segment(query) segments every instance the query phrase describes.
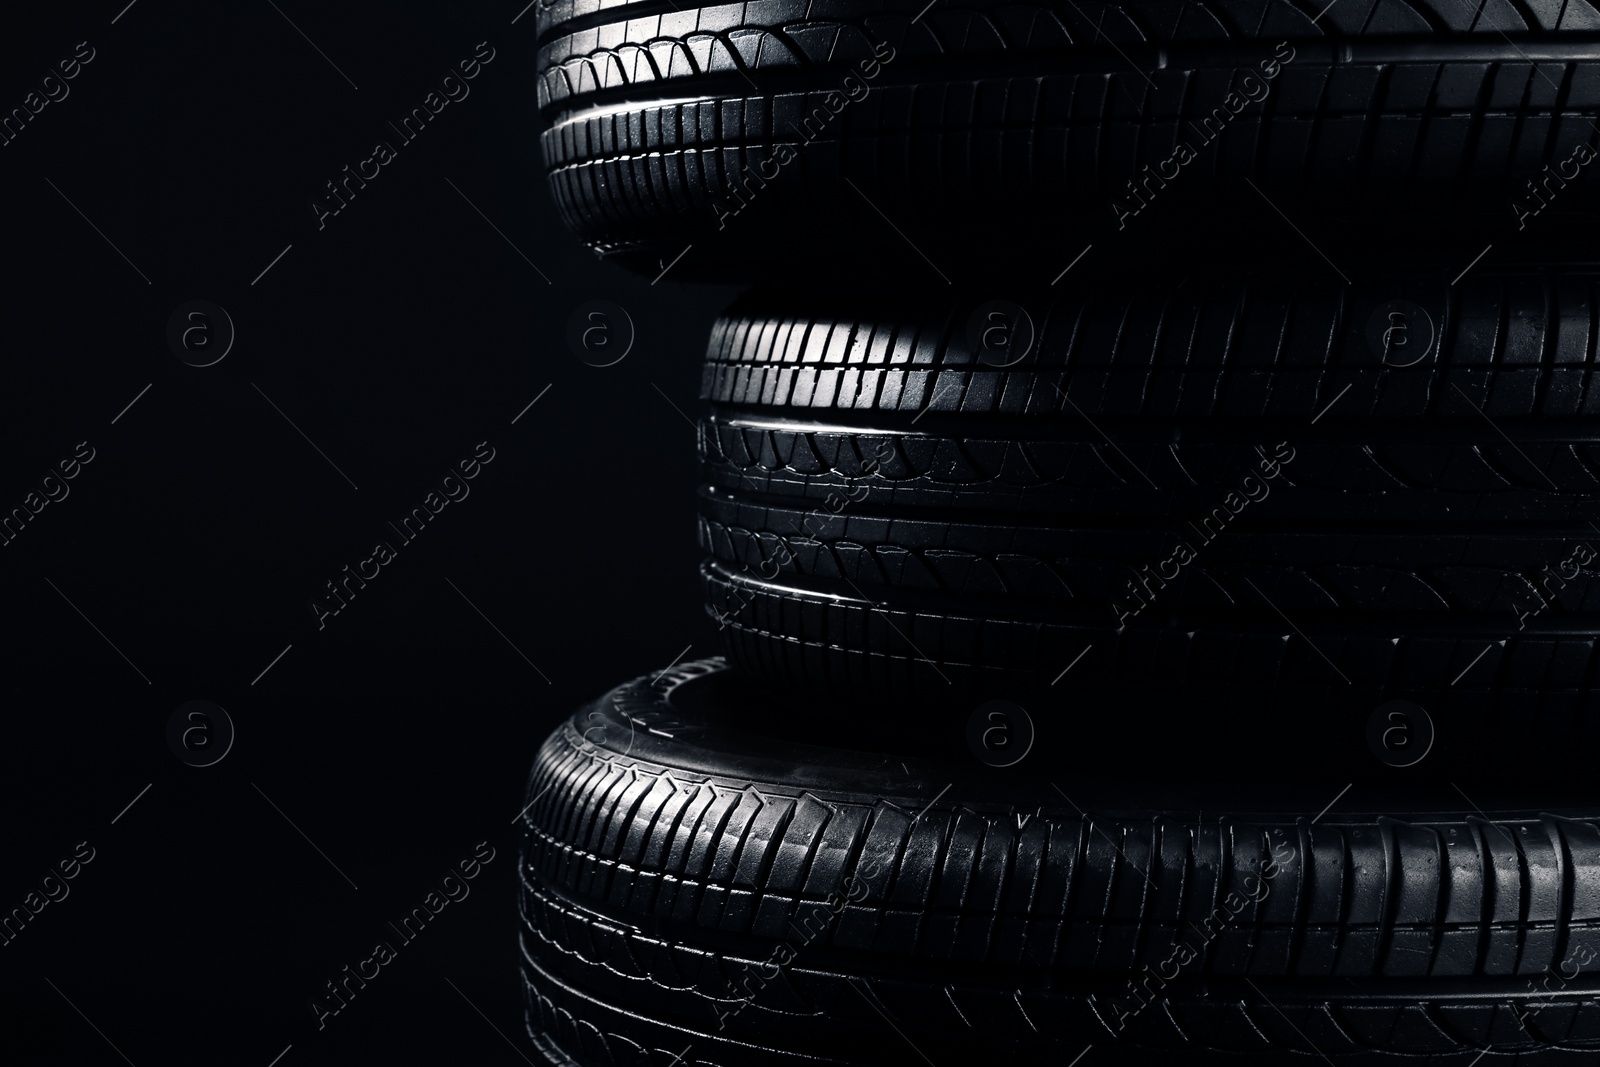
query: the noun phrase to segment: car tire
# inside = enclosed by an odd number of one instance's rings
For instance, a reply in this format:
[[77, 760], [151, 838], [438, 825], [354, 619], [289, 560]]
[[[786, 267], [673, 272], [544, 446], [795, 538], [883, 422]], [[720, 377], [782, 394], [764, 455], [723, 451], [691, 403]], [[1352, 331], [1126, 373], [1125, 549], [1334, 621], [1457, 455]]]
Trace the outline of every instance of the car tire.
[[606, 1067], [680, 1053], [688, 1063], [737, 1064], [910, 1062], [909, 1044], [956, 1062], [1060, 1063], [1093, 1043], [1156, 1063], [1180, 1050], [1254, 1055], [1257, 1064], [1294, 1052], [1352, 1054], [1355, 1064], [1494, 1049], [1526, 1055], [1599, 1047], [1600, 813], [1534, 793], [1468, 797], [1459, 791], [1338, 792], [1308, 778], [1293, 786], [1079, 779], [928, 759], [892, 746], [860, 750], [815, 730], [763, 725], [764, 704], [718, 661], [698, 661], [620, 687], [573, 716], [545, 741], [529, 780], [520, 886], [523, 962], [531, 1024], [553, 1061]]

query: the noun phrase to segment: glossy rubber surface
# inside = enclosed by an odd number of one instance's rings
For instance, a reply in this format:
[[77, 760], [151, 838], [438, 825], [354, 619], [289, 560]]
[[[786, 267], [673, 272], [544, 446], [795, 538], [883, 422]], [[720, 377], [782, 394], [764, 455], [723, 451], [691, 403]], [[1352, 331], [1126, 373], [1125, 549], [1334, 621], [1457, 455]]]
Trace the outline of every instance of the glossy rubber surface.
[[[1482, 766], [1490, 757], [1525, 775], [1589, 747], [1600, 616], [1600, 473], [1591, 424], [1600, 399], [1594, 270], [1485, 271], [1454, 286], [1425, 267], [1389, 267], [1348, 286], [1294, 270], [1186, 279], [1085, 278], [999, 302], [964, 288], [943, 296], [756, 291], [741, 299], [714, 327], [705, 362], [700, 536], [708, 607], [735, 662], [781, 691], [897, 722], [960, 715], [990, 697], [1009, 697], [1065, 726], [1078, 704], [1115, 703], [1152, 722], [1225, 712], [1286, 740], [1316, 744], [1329, 764], [1361, 773], [1329, 739], [1357, 737], [1367, 714], [1392, 698], [1413, 701], [1459, 730], [1486, 731], [1497, 740], [1489, 755], [1458, 745], [1451, 766]], [[994, 307], [1002, 307], [1007, 349], [986, 347]]]
[[754, 728], [752, 699], [717, 661], [701, 661], [623, 686], [578, 713], [545, 742], [530, 778], [521, 895], [531, 1023], [556, 1061], [592, 1065], [649, 1061], [641, 1049], [691, 1050], [690, 1064], [912, 1062], [902, 1040], [953, 1063], [984, 1056], [1028, 1063], [1065, 1062], [1090, 1042], [1109, 1051], [1207, 1049], [1281, 1057], [1287, 1052], [1434, 1055], [1493, 1047], [1501, 1053], [1600, 1046], [1600, 1014], [1593, 1007], [1600, 933], [1600, 812], [1535, 793], [1467, 797], [1457, 790], [1323, 794], [1304, 787], [1093, 781], [828, 745]]
[[[541, 147], [554, 200], [569, 225], [590, 248], [652, 276], [691, 245], [678, 273], [743, 281], [756, 261], [764, 274], [851, 273], [870, 278], [887, 263], [933, 285], [1066, 263], [1087, 244], [1114, 241], [1158, 255], [1260, 255], [1280, 240], [1306, 251], [1284, 220], [1296, 220], [1332, 258], [1394, 242], [1466, 261], [1489, 241], [1568, 238], [1593, 185], [1594, 121], [1600, 114], [1600, 18], [1591, 4], [1467, 0], [1346, 0], [1334, 6], [1278, 0], [1138, 0], [1085, 4], [902, 0], [824, 4], [787, 0], [685, 6], [642, 0], [625, 3], [551, 3], [539, 13]], [[1344, 215], [1338, 226], [1307, 221]]]

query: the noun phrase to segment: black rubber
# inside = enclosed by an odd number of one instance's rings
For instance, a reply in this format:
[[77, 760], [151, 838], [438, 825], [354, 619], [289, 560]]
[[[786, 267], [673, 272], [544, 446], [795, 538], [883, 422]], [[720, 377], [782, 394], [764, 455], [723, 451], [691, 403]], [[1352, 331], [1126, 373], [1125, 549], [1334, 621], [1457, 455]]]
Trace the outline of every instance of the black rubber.
[[[1077, 4], [904, 0], [822, 4], [790, 0], [697, 6], [638, 0], [630, 3], [554, 2], [538, 14], [542, 151], [556, 206], [587, 245], [653, 276], [690, 246], [675, 274], [747, 279], [752, 261], [769, 273], [826, 260], [834, 274], [892, 261], [932, 284], [1068, 262], [1089, 242], [1171, 251], [1184, 232], [1206, 236], [1212, 256], [1314, 255], [1297, 228], [1334, 259], [1361, 249], [1380, 252], [1431, 236], [1462, 265], [1486, 244], [1569, 235], [1593, 186], [1594, 120], [1600, 116], [1600, 18], [1592, 4], [1461, 0], [1347, 0], [1330, 9], [1309, 0], [1130, 0]], [[1344, 210], [1354, 225], [1311, 221]]]
[[[1364, 702], [1423, 694], [1429, 707], [1467, 693], [1518, 709], [1531, 697], [1542, 707], [1559, 705], [1582, 717], [1599, 713], [1600, 633], [1592, 626], [1552, 620], [1551, 614], [1458, 620], [1447, 615], [1313, 619], [1174, 611], [1129, 599], [1121, 604], [1129, 614], [1059, 615], [1000, 597], [965, 597], [960, 611], [945, 598], [920, 598], [901, 592], [874, 598], [844, 584], [800, 589], [710, 562], [703, 567], [708, 612], [723, 630], [726, 649], [738, 665], [778, 687], [850, 705], [851, 713], [903, 718], [929, 706], [972, 705], [992, 697], [1012, 697], [1036, 708], [1077, 704], [1087, 691], [1119, 692], [1130, 698], [1189, 691], [1195, 699], [1223, 699], [1232, 704], [1305, 709], [1307, 695], [1348, 688]], [[1514, 726], [1517, 717], [1507, 714], [1501, 725]]]
[[[1039, 516], [1012, 514], [975, 522], [936, 518], [937, 508], [796, 506], [773, 504], [712, 490], [701, 491], [700, 545], [719, 563], [795, 588], [850, 592], [887, 599], [904, 592], [953, 609], [1000, 597], [1012, 613], [1113, 620], [1144, 598], [1167, 608], [1233, 609], [1241, 618], [1271, 619], [1281, 625], [1280, 610], [1302, 623], [1317, 618], [1355, 620], [1375, 614], [1483, 615], [1517, 630], [1524, 612], [1559, 618], [1571, 627], [1600, 624], [1600, 536], [1586, 524], [1452, 524], [1447, 528], [1396, 527], [1394, 523], [1266, 522], [1253, 516], [1247, 496], [1179, 523], [1129, 522], [1114, 514]], [[1196, 561], [1164, 571], [1179, 544], [1193, 547]], [[1251, 483], [1266, 495], [1272, 488], [1259, 477]]]
[[[1295, 781], [1312, 769], [1346, 782], [1429, 781], [1444, 786], [1467, 775], [1528, 784], [1586, 780], [1600, 760], [1600, 651], [1593, 636], [1483, 629], [1477, 634], [1427, 635], [1415, 618], [1384, 632], [1352, 634], [1291, 628], [1243, 630], [1222, 625], [1185, 630], [1157, 625], [1099, 630], [869, 608], [847, 594], [807, 595], [718, 576], [713, 566], [707, 576], [710, 606], [732, 660], [762, 686], [775, 716], [803, 721], [814, 729], [863, 737], [918, 738], [950, 759], [974, 758], [970, 725], [996, 697], [1014, 701], [1030, 718], [1035, 734], [1028, 760], [1081, 774], [1180, 775], [1239, 766], [1241, 746], [1268, 746], [1297, 757], [1249, 764], [1258, 781]], [[1390, 736], [1396, 700], [1423, 711], [1431, 725]], [[973, 646], [986, 653], [984, 665], [973, 665]]]
[[1600, 621], [1600, 475], [1589, 408], [1599, 406], [1596, 272], [1487, 272], [1456, 285], [1394, 270], [1347, 288], [1295, 275], [1067, 286], [1011, 304], [1011, 336], [1033, 342], [990, 369], [995, 352], [977, 347], [990, 303], [970, 294], [896, 298], [752, 293], [719, 321], [708, 348], [701, 543], [709, 553], [707, 604], [736, 663], [773, 683], [850, 707], [850, 714], [905, 719], [932, 705], [966, 709], [997, 695], [1053, 710], [1085, 695], [1147, 707], [1191, 686], [1269, 721], [1283, 707], [1329, 707], [1317, 694], [1337, 689], [1341, 722], [1401, 696], [1435, 710], [1472, 703], [1465, 716], [1502, 733], [1532, 709], [1562, 717], [1600, 712], [1594, 689]]
[[715, 661], [698, 661], [621, 687], [576, 714], [544, 743], [529, 782], [520, 895], [530, 1026], [552, 1062], [589, 1065], [653, 1062], [641, 1049], [704, 1064], [914, 1062], [908, 1043], [941, 1062], [1065, 1063], [1092, 1042], [1097, 1056], [1148, 1049], [1151, 1064], [1179, 1049], [1257, 1053], [1252, 1063], [1284, 1062], [1285, 1052], [1355, 1054], [1354, 1063], [1491, 1048], [1503, 1054], [1600, 1047], [1600, 812], [1523, 794], [1337, 789], [1310, 768], [1295, 786], [1248, 785], [1249, 767], [1206, 783], [1092, 780], [923, 758], [911, 743], [863, 749], [793, 739], [793, 726], [753, 713], [766, 704]]
[[[1361, 521], [1500, 522], [1510, 520], [1586, 522], [1600, 520], [1600, 436], [1589, 421], [1554, 419], [1505, 424], [1506, 438], [1481, 420], [1396, 420], [1358, 428], [1326, 419], [1327, 426], [1244, 420], [1134, 418], [1093, 420], [1105, 438], [1081, 418], [1031, 422], [1017, 419], [971, 431], [927, 417], [913, 429], [849, 429], [842, 424], [866, 420], [847, 412], [811, 411], [785, 419], [719, 405], [720, 414], [700, 421], [700, 452], [706, 480], [715, 490], [784, 501], [826, 513], [854, 507], [911, 509], [917, 513], [1075, 515], [1184, 519], [1208, 513], [1219, 501], [1218, 487], [1238, 487], [1280, 439], [1290, 443], [1296, 458], [1281, 470], [1281, 486], [1250, 506], [1253, 515], [1282, 519], [1320, 519], [1334, 514]], [[870, 412], [865, 418], [891, 425], [890, 413]]]
[[[1380, 270], [1352, 285], [1289, 270], [1234, 275], [1209, 269], [1195, 277], [1154, 276], [1013, 292], [927, 291], [909, 297], [888, 289], [863, 298], [835, 288], [825, 293], [757, 292], [741, 299], [712, 327], [701, 393], [717, 409], [749, 409], [768, 417], [832, 421], [855, 427], [884, 418], [879, 429], [937, 434], [940, 427], [1017, 431], [1073, 417], [1080, 433], [1085, 418], [1200, 419], [1223, 416], [1280, 421], [1299, 438], [1319, 426], [1372, 418], [1395, 434], [1416, 418], [1478, 424], [1485, 443], [1503, 441], [1483, 420], [1516, 424], [1592, 418], [1600, 412], [1600, 342], [1595, 321], [1600, 272], [1590, 268], [1502, 271], [1481, 267], [1453, 286], [1449, 267]], [[1035, 343], [1017, 356], [979, 349], [991, 295], [1025, 310], [1034, 327]], [[1431, 334], [1433, 343], [1418, 353], [1396, 345], [1402, 336], [1420, 347]], [[1402, 327], [1384, 347], [1383, 334], [1390, 323]], [[1235, 427], [1233, 439], [1263, 443]]]

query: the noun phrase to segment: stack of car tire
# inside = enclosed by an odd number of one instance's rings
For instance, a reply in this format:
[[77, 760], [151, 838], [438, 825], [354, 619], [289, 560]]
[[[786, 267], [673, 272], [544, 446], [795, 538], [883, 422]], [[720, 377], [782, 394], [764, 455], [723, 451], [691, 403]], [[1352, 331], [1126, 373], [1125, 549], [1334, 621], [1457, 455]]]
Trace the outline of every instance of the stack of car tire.
[[534, 1043], [552, 1064], [1307, 1063], [1600, 1063], [1600, 340], [1593, 160], [1600, 131], [1600, 9], [1578, 0], [767, 0], [687, 8], [651, 0], [541, 0], [538, 18], [542, 150], [557, 209], [592, 250], [642, 274], [755, 283], [713, 327], [702, 378], [700, 533], [706, 601], [727, 657], [674, 666], [611, 691], [558, 728], [537, 755], [523, 819], [522, 954]]

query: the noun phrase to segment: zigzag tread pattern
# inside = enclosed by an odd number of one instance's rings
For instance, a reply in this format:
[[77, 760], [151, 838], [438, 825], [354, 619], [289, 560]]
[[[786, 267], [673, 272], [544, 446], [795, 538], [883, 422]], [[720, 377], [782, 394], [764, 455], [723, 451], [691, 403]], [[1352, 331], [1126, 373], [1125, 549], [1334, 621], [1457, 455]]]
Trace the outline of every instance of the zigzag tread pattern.
[[1345, 0], [1331, 9], [1312, 0], [1270, 3], [1265, 0], [1210, 0], [1176, 5], [1164, 0], [1121, 0], [1064, 6], [975, 0], [945, 4], [929, 12], [921, 0], [871, 0], [841, 4], [802, 3], [798, 0], [769, 0], [706, 5], [682, 11], [656, 0], [541, 0], [535, 11], [537, 34], [546, 41], [576, 21], [638, 25], [633, 36], [647, 38], [699, 32], [722, 32], [741, 25], [777, 26], [821, 18], [894, 19], [917, 25], [932, 48], [1049, 47], [1093, 38], [1164, 43], [1229, 40], [1375, 37], [1412, 34], [1523, 34], [1600, 32], [1600, 12], [1589, 3], [1540, 3], [1535, 0]]
[[[1539, 1002], [1528, 995], [1397, 997], [1355, 988], [1308, 1002], [1263, 995], [1246, 987], [1226, 999], [1165, 990], [1143, 1002], [1112, 986], [1097, 990], [986, 987], [977, 977], [945, 982], [841, 973], [795, 963], [779, 980], [788, 1002], [780, 1009], [729, 999], [719, 1001], [661, 984], [661, 971], [680, 962], [707, 974], [745, 976], [769, 961], [735, 959], [570, 914], [523, 919], [523, 970], [536, 1033], [553, 1038], [557, 1047], [582, 1047], [584, 1064], [650, 1063], [648, 1058], [610, 1060], [596, 1046], [603, 1037], [635, 1056], [661, 1037], [641, 1021], [657, 1014], [626, 1004], [647, 990], [651, 1005], [669, 1004], [674, 1011], [660, 1026], [705, 1055], [722, 1051], [739, 1058], [728, 1060], [687, 1057], [682, 1063], [883, 1063], [883, 1059], [833, 1059], [832, 1049], [888, 1046], [890, 1038], [880, 1037], [885, 1017], [899, 1030], [959, 1054], [970, 1041], [1015, 1063], [1062, 1063], [1089, 1041], [1127, 1051], [1152, 1050], [1148, 1059], [1116, 1061], [1162, 1064], [1181, 1051], [1187, 1064], [1270, 1065], [1265, 1054], [1334, 1052], [1345, 1064], [1468, 1063], [1431, 1057], [1489, 1046], [1520, 1064], [1566, 1062], [1537, 1055], [1538, 1050], [1564, 1050], [1565, 1057], [1600, 1043], [1600, 1015], [1589, 996], [1556, 993]], [[577, 1034], [581, 1010], [609, 1000], [624, 1002], [614, 1020], [632, 1032]], [[808, 1044], [817, 1045], [790, 1061], [781, 1055]], [[871, 1001], [852, 995], [846, 987], [871, 991]], [[756, 1059], [748, 1056], [750, 1041], [763, 1043]], [[680, 1050], [661, 1044], [664, 1062]], [[1199, 1058], [1207, 1051], [1230, 1054], [1226, 1059]]]
[[590, 9], [542, 23], [539, 57], [541, 105], [570, 96], [729, 72], [758, 73], [775, 68], [836, 69], [874, 58], [956, 61], [1000, 57], [1017, 64], [1037, 53], [1075, 55], [1114, 47], [1137, 52], [1150, 47], [1231, 46], [1246, 56], [1270, 42], [1380, 41], [1397, 37], [1499, 44], [1511, 34], [1521, 37], [1520, 46], [1547, 52], [1600, 30], [1600, 17], [1577, 4], [1565, 5], [1554, 20], [1549, 5], [1529, 4], [1520, 12], [1501, 4], [1472, 15], [1470, 5], [1440, 0], [1413, 8], [1405, 18], [1400, 4], [1386, 4], [1383, 18], [1360, 20], [1360, 3], [1318, 18], [1282, 3], [1225, 5], [1136, 3], [1054, 6], [1019, 4], [951, 4], [918, 13], [917, 5], [833, 6], [766, 0], [760, 3], [713, 4], [685, 9], [650, 4], [637, 11]]
[[[840, 500], [968, 514], [991, 510], [1186, 516], [1205, 511], [1248, 476], [1260, 480], [1260, 463], [1273, 452], [1269, 444], [1206, 440], [1207, 424], [1173, 424], [1171, 441], [1131, 440], [1113, 427], [1114, 443], [1094, 435], [1088, 425], [1066, 426], [1048, 439], [960, 432], [876, 433], [832, 425], [836, 416], [822, 416], [810, 428], [776, 429], [708, 418], [699, 422], [699, 452], [706, 478], [717, 489], [817, 502]], [[1508, 443], [1485, 426], [1479, 439], [1465, 440], [1443, 435], [1438, 424], [1420, 420], [1415, 425], [1391, 424], [1365, 437], [1354, 427], [1337, 440], [1297, 440], [1277, 486], [1285, 490], [1259, 502], [1258, 513], [1287, 517], [1302, 513], [1353, 517], [1477, 519], [1594, 519], [1600, 511], [1600, 442], [1527, 437]]]
[[[1409, 532], [1377, 539], [1345, 535], [1251, 535], [1226, 528], [1190, 526], [1153, 531], [1052, 529], [1026, 530], [1014, 526], [883, 520], [860, 513], [830, 522], [822, 513], [748, 506], [707, 509], [698, 522], [700, 548], [728, 567], [762, 574], [790, 586], [816, 580], [831, 589], [841, 583], [888, 598], [901, 588], [948, 595], [952, 611], [963, 608], [962, 594], [1053, 601], [1067, 612], [1078, 601], [1103, 614], [1109, 601], [1154, 595], [1164, 604], [1216, 608], [1249, 608], [1268, 619], [1273, 611], [1467, 612], [1494, 615], [1510, 629], [1522, 613], [1555, 612], [1576, 626], [1600, 623], [1600, 568], [1576, 563], [1572, 538], [1500, 537], [1446, 539]], [[1175, 566], [1177, 546], [1198, 546], [1203, 562]], [[1600, 555], [1584, 542], [1590, 562]], [[1567, 576], [1554, 569], [1569, 563]]]
[[[1327, 1048], [1347, 1067], [1390, 1067], [1397, 1064], [1424, 1064], [1428, 1067], [1466, 1067], [1485, 1046], [1504, 1054], [1495, 1061], [1508, 1067], [1554, 1067], [1574, 1061], [1574, 1050], [1592, 1047], [1597, 1028], [1587, 1002], [1574, 997], [1551, 1000], [1547, 1024], [1560, 1036], [1529, 1039], [1516, 1020], [1528, 1007], [1516, 998], [1372, 1003], [1337, 996], [1320, 1005], [1289, 1005], [1284, 1013], [1247, 992], [1242, 998], [1211, 1004], [1164, 996], [1134, 1019], [1150, 1051], [1142, 1055], [1126, 1035], [1109, 1035], [1108, 1009], [1101, 998], [1058, 996], [1027, 1001], [1019, 996], [983, 996], [982, 1008], [1005, 1007], [1020, 1023], [1053, 1011], [1056, 1030], [1082, 1037], [1077, 1046], [1024, 1050], [1011, 1033], [1007, 1045], [997, 1047], [995, 1038], [974, 1039], [973, 1057], [1003, 1055], [1009, 1063], [1044, 1066], [1066, 1063], [1090, 1041], [1109, 1046], [1118, 1037], [1119, 1064], [1165, 1067], [1179, 1051], [1191, 1067], [1279, 1067], [1287, 1051], [1312, 1056]], [[776, 1065], [874, 1067], [904, 1053], [883, 1020], [930, 1040], [960, 1042], [949, 1030], [950, 1020], [967, 1018], [950, 1000], [953, 990], [916, 987], [892, 990], [902, 998], [888, 1015], [856, 1021], [841, 1035], [829, 1029], [827, 1047], [801, 1057], [774, 1046], [732, 1040], [713, 1030], [655, 1022], [638, 1013], [615, 1007], [562, 981], [524, 948], [524, 986], [531, 1038], [554, 1067], [769, 1067]], [[842, 1010], [854, 1012], [846, 985], [857, 989], [854, 1006], [885, 1005], [884, 997], [862, 1000], [862, 987], [878, 994], [879, 986], [847, 975], [836, 978], [830, 991]], [[915, 1023], [922, 1015], [909, 1000], [919, 995], [941, 1005], [946, 1019], [923, 1036]], [[866, 1058], [839, 1059], [841, 1049], [854, 1049]]]
[[[822, 223], [843, 226], [859, 205], [843, 199], [851, 181], [872, 197], [892, 195], [914, 237], [934, 232], [914, 225], [927, 208], [945, 201], [976, 204], [1000, 195], [1043, 218], [1110, 237], [1144, 209], [1147, 196], [1198, 204], [1253, 180], [1278, 196], [1313, 191], [1332, 210], [1354, 210], [1384, 200], [1425, 208], [1441, 208], [1446, 193], [1469, 226], [1517, 230], [1526, 183], [1595, 139], [1593, 123], [1600, 114], [1600, 63], [1388, 64], [1352, 71], [1303, 63], [1283, 76], [1285, 90], [1220, 125], [1231, 68], [1176, 73], [1182, 106], [1175, 116], [1121, 117], [1099, 113], [1149, 91], [1142, 76], [1121, 72], [877, 86], [853, 109], [840, 109], [833, 89], [608, 106], [560, 118], [540, 135], [550, 193], [567, 225], [595, 250], [613, 252], [695, 236], [718, 243], [748, 205], [779, 214], [805, 207]], [[1172, 191], [1130, 186], [1172, 159], [1181, 142], [1197, 154]], [[1508, 98], [1516, 105], [1438, 108], [1442, 87], [1472, 79], [1463, 92], [1474, 100]], [[1594, 188], [1594, 175], [1572, 168], [1569, 205]], [[1541, 104], [1546, 77], [1555, 88]], [[1337, 110], [1321, 101], [1350, 101]]]

